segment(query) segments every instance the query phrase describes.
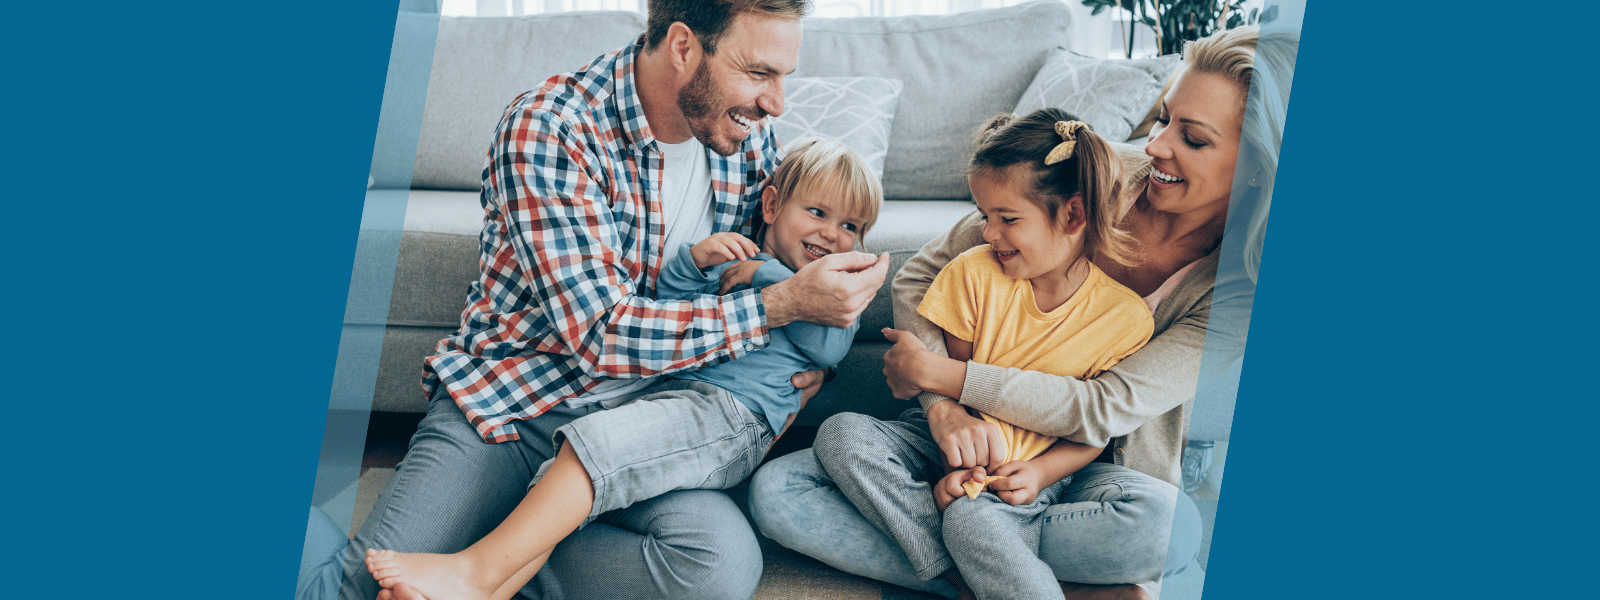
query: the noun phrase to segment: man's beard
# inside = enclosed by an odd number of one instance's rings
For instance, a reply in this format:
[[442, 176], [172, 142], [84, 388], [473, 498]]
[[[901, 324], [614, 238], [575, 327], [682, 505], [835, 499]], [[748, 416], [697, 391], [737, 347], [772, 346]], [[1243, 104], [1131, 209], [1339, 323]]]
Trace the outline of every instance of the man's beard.
[[722, 101], [719, 93], [712, 85], [708, 67], [708, 61], [702, 60], [693, 77], [678, 93], [677, 104], [687, 121], [694, 137], [719, 155], [728, 156], [734, 154], [743, 143], [743, 139], [729, 141], [725, 143], [717, 138], [715, 133], [717, 122], [727, 116], [716, 112]]

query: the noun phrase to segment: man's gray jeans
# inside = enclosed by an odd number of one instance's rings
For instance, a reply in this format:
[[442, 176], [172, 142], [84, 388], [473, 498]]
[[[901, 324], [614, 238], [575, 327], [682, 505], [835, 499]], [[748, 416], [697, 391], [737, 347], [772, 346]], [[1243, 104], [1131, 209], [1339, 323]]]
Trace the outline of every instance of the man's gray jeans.
[[[536, 418], [514, 422], [521, 440], [496, 444], [485, 443], [452, 400], [442, 391], [433, 398], [406, 455], [354, 540], [350, 539], [319, 509], [311, 508], [296, 600], [371, 600], [380, 589], [364, 567], [364, 553], [369, 547], [409, 552], [451, 553], [464, 549], [496, 527], [524, 497], [538, 466], [554, 456], [553, 431], [571, 420], [602, 408], [596, 405], [573, 409], [562, 403]], [[722, 491], [690, 490], [674, 492], [603, 515], [559, 544], [546, 565], [518, 597], [554, 600], [593, 598], [749, 599], [759, 580], [763, 562], [754, 533], [735, 503]]]

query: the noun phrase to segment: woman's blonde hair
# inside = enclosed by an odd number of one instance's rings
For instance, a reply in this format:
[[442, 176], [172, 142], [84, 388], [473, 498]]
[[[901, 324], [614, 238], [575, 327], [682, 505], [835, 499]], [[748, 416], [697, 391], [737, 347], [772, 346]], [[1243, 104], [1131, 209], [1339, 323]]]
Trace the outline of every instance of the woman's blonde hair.
[[773, 208], [778, 211], [794, 195], [801, 192], [838, 194], [843, 201], [844, 209], [862, 219], [860, 230], [857, 234], [857, 242], [864, 249], [864, 238], [877, 220], [883, 197], [881, 183], [861, 155], [853, 149], [839, 142], [822, 138], [813, 138], [799, 143], [787, 151], [769, 183], [776, 195]]
[[1244, 265], [1251, 280], [1257, 280], [1273, 185], [1281, 145], [1299, 40], [1298, 32], [1287, 29], [1262, 30], [1255, 25], [1218, 32], [1187, 44], [1182, 52], [1186, 70], [1220, 75], [1234, 82], [1246, 91], [1242, 113], [1240, 154], [1236, 164], [1234, 192], [1229, 208], [1228, 231], [1243, 234]]
[[[1123, 265], [1136, 265], [1141, 262], [1136, 242], [1128, 232], [1117, 227], [1119, 201], [1122, 191], [1120, 164], [1106, 141], [1071, 114], [1057, 108], [1045, 108], [1021, 117], [1008, 114], [996, 116], [981, 128], [978, 146], [969, 165], [969, 173], [995, 173], [1016, 166], [1012, 176], [1026, 174], [1027, 198], [1042, 209], [1057, 226], [1062, 224], [1061, 208], [1075, 195], [1082, 195], [1087, 221], [1081, 255], [1087, 259], [1106, 258]], [[1067, 129], [1076, 142], [1071, 157], [1047, 166], [1046, 157], [1066, 139], [1057, 129], [1057, 123], [1073, 123]]]

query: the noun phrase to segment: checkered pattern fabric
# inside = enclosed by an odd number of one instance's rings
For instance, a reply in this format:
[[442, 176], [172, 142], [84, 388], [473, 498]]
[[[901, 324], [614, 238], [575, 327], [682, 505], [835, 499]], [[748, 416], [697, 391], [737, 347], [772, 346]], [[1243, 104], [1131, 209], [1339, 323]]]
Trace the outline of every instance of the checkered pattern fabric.
[[[600, 378], [646, 377], [723, 362], [767, 346], [769, 337], [758, 290], [683, 300], [655, 300], [655, 288], [663, 260], [664, 226], [659, 195], [663, 176], [663, 154], [648, 126], [636, 87], [634, 60], [642, 48], [642, 41], [600, 57], [578, 72], [558, 75], [512, 102], [498, 126], [483, 175], [481, 203], [486, 212], [481, 238], [480, 277], [471, 284], [460, 330], [439, 342], [435, 354], [425, 359], [422, 387], [426, 395], [442, 384], [486, 441], [494, 443], [518, 439], [510, 421], [535, 417], [553, 405], [593, 388]], [[749, 235], [760, 192], [782, 154], [769, 128], [760, 124], [737, 152], [727, 158], [710, 152], [716, 232], [737, 230]]]

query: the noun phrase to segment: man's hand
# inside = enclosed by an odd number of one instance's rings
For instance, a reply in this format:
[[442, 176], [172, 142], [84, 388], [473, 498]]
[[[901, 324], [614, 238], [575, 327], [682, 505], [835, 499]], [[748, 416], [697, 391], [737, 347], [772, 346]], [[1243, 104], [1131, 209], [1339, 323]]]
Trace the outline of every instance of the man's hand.
[[1006, 477], [988, 484], [990, 488], [1002, 500], [1012, 505], [1022, 505], [1032, 503], [1043, 488], [1056, 482], [1045, 482], [1046, 476], [1041, 468], [1030, 461], [1015, 461], [1004, 464], [994, 470], [994, 475]]
[[697, 268], [701, 269], [735, 260], [744, 261], [756, 255], [760, 250], [756, 244], [742, 235], [732, 232], [715, 233], [691, 247], [691, 256]]
[[825, 256], [803, 267], [790, 279], [766, 287], [762, 292], [768, 328], [780, 327], [796, 321], [804, 321], [826, 326], [842, 328], [853, 324], [867, 306], [887, 276], [889, 256], [886, 252], [878, 257], [856, 251]]
[[818, 393], [825, 378], [825, 370], [821, 369], [798, 372], [791, 377], [791, 385], [801, 390], [801, 409], [813, 397]]
[[719, 294], [726, 294], [733, 288], [739, 285], [749, 285], [753, 280], [754, 274], [765, 261], [755, 260], [745, 260], [736, 265], [730, 267], [723, 271], [720, 281]]
[[788, 430], [798, 415], [805, 407], [809, 401], [819, 390], [825, 379], [825, 370], [811, 370], [797, 373], [791, 377], [791, 385], [801, 390], [801, 398], [800, 407], [786, 419], [782, 429], [774, 437], [773, 444], [769, 446], [768, 451], [776, 445], [776, 441]]
[[927, 412], [931, 433], [944, 454], [947, 465], [953, 468], [968, 468], [1002, 463], [1006, 460], [1007, 446], [999, 428], [993, 424], [974, 417], [967, 412], [965, 408], [953, 401], [939, 401], [930, 406]]
[[982, 481], [985, 477], [984, 469], [980, 467], [971, 469], [959, 469], [953, 470], [933, 486], [934, 498], [939, 511], [943, 512], [956, 498], [966, 495], [962, 483], [971, 480]]

